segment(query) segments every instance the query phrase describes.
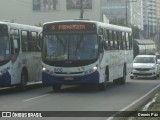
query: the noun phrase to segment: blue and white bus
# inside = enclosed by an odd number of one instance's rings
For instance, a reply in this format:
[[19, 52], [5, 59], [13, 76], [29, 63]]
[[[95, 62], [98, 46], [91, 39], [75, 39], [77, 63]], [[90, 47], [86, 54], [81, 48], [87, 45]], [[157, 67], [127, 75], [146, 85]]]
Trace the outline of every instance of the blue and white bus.
[[29, 83], [37, 82], [41, 80], [41, 53], [40, 46], [41, 42], [39, 41], [38, 36], [42, 29], [43, 28], [38, 27], [19, 24], [7, 22], [0, 22], [0, 86], [3, 87], [17, 86], [17, 87], [22, 89], [26, 89], [26, 85]]
[[131, 72], [133, 59], [132, 40], [132, 31], [130, 28], [113, 25], [95, 21], [79, 20], [68, 20], [70, 21], [65, 21], [49, 22], [44, 24], [42, 32], [43, 36], [42, 41], [42, 68], [43, 66], [42, 75], [42, 83], [48, 85], [53, 85], [53, 90], [57, 91], [60, 90], [63, 84], [71, 85], [88, 84], [96, 84], [100, 90], [105, 90], [107, 82], [111, 81], [111, 82], [115, 81], [121, 84], [125, 84], [126, 80], [126, 75]]

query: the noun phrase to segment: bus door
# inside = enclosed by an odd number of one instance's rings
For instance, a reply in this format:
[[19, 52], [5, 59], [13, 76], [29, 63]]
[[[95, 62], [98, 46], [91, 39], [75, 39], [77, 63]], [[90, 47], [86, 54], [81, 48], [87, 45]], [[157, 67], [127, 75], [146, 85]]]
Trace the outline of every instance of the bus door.
[[19, 78], [21, 78], [20, 74], [19, 74], [21, 70], [21, 66], [20, 59], [18, 56], [19, 56], [20, 48], [20, 41], [19, 34], [19, 30], [11, 29], [10, 34], [11, 48], [11, 52], [12, 56], [11, 57], [12, 65], [11, 70], [12, 68], [11, 77], [12, 75], [12, 80], [11, 84], [15, 84], [19, 83], [21, 79]]
[[36, 81], [36, 82], [41, 80], [41, 56], [40, 47], [39, 43], [41, 42], [38, 42], [38, 33], [36, 32], [31, 32], [31, 37], [29, 43], [29, 51], [31, 52], [30, 57], [30, 69], [31, 79], [32, 81]]

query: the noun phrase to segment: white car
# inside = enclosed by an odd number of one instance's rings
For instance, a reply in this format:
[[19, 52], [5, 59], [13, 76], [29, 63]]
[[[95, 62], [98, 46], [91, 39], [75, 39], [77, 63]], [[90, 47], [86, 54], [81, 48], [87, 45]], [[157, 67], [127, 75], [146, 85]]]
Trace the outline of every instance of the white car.
[[157, 79], [159, 76], [159, 71], [160, 73], [159, 69], [159, 65], [160, 63], [157, 59], [155, 55], [140, 55], [136, 56], [133, 62], [133, 69], [130, 75], [130, 78], [133, 79], [135, 78], [133, 77], [151, 77], [155, 79]]

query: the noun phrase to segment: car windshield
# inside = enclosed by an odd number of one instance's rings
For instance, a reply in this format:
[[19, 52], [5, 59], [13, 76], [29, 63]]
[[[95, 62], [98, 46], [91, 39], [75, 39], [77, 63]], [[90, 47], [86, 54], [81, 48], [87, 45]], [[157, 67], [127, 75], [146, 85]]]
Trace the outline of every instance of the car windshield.
[[155, 63], [155, 61], [154, 57], [136, 57], [134, 61], [134, 63]]
[[0, 36], [0, 61], [8, 60], [10, 55], [9, 48], [9, 40], [7, 36]]
[[96, 59], [98, 55], [98, 44], [97, 35], [95, 34], [56, 34], [54, 35], [47, 35], [44, 37], [43, 52], [45, 54], [42, 54], [43, 58], [43, 59], [51, 61], [67, 61], [84, 60], [89, 60]]
[[156, 55], [157, 59], [160, 59], [160, 55]]

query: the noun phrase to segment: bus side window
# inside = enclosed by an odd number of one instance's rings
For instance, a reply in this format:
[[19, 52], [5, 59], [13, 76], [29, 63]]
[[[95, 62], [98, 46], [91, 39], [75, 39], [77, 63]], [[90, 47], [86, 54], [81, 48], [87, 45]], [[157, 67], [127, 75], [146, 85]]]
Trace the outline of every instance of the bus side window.
[[119, 32], [117, 30], [117, 50], [121, 49], [120, 48], [120, 43]]
[[127, 32], [126, 34], [126, 47], [128, 51], [129, 49], [129, 36]]
[[12, 55], [17, 55], [19, 53], [20, 49], [20, 41], [19, 34], [19, 30], [13, 29], [11, 29], [10, 32], [11, 46], [11, 51]]
[[122, 32], [118, 32], [118, 38], [119, 50], [122, 50], [123, 49], [123, 45], [122, 42], [123, 44], [122, 39]]
[[116, 31], [113, 31], [112, 35], [113, 33], [113, 49], [116, 50], [117, 48], [116, 40], [117, 36], [116, 35]]
[[109, 50], [113, 49], [112, 48], [112, 44], [113, 46], [112, 41], [112, 30], [108, 30], [108, 42]]
[[111, 41], [112, 35], [111, 37], [112, 34], [110, 30], [107, 30], [108, 38], [108, 50], [112, 49], [111, 48]]
[[109, 30], [105, 29], [104, 39], [106, 43], [106, 50], [109, 50], [109, 43], [110, 45], [109, 38]]
[[126, 50], [127, 49], [126, 44], [126, 32], [123, 32], [122, 35], [122, 39], [123, 49]]
[[37, 38], [38, 42], [38, 45], [36, 46], [38, 46], [41, 52], [42, 44], [42, 33], [41, 31], [38, 35], [38, 40]]
[[22, 52], [28, 52], [28, 39], [29, 38], [28, 34], [29, 36], [28, 31], [21, 31], [21, 40], [22, 48]]
[[132, 35], [133, 34], [129, 33], [129, 48], [131, 51], [132, 47]]
[[29, 44], [29, 51], [32, 52], [37, 52], [38, 51], [37, 48], [38, 40], [37, 42], [38, 36], [37, 32], [30, 32], [30, 38], [28, 42]]

